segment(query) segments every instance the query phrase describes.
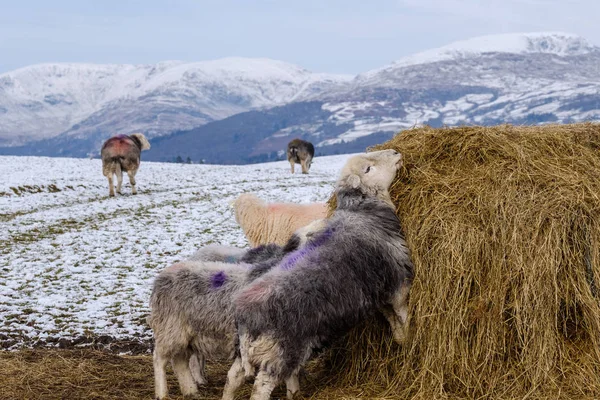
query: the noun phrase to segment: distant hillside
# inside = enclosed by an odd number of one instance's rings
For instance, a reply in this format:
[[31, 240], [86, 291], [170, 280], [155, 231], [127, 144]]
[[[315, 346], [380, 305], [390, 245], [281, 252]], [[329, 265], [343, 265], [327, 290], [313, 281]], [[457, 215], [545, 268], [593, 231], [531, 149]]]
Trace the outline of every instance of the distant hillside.
[[[406, 57], [386, 66], [353, 77], [315, 75], [285, 63], [238, 59], [230, 65], [214, 67], [210, 75], [199, 74], [198, 67], [164, 66], [170, 73], [154, 80], [162, 83], [146, 97], [125, 97], [131, 100], [113, 104], [93, 114], [76, 127], [41, 142], [29, 142], [20, 147], [0, 148], [0, 154], [62, 155], [80, 157], [97, 155], [102, 141], [114, 133], [139, 129], [150, 134], [153, 148], [145, 156], [152, 160], [171, 161], [178, 156], [215, 163], [244, 163], [276, 159], [289, 140], [299, 136], [314, 143], [320, 155], [363, 150], [366, 146], [383, 141], [401, 130], [420, 124], [436, 126], [469, 124], [488, 125], [505, 123], [522, 124], [591, 121], [600, 119], [600, 48], [575, 35], [560, 33], [531, 33], [480, 37]], [[6, 97], [0, 75], [0, 111]], [[160, 118], [165, 128], [158, 132], [152, 118]], [[189, 101], [183, 110], [174, 105]], [[178, 89], [164, 92], [165, 86]], [[14, 126], [18, 125], [19, 118], [14, 116]], [[154, 87], [145, 81], [143, 88]], [[130, 122], [139, 117], [140, 124]], [[184, 67], [185, 73], [175, 72]]]
[[243, 58], [227, 58], [218, 60], [193, 63], [165, 62], [153, 65], [41, 64], [20, 69], [0, 75], [0, 145], [18, 145], [37, 140], [65, 136], [84, 139], [97, 134], [130, 133], [140, 130], [153, 137], [184, 129], [188, 129], [241, 112], [262, 107], [271, 107], [299, 99], [305, 99], [328, 90], [331, 86], [349, 80], [350, 76], [313, 73], [297, 66], [276, 60]]

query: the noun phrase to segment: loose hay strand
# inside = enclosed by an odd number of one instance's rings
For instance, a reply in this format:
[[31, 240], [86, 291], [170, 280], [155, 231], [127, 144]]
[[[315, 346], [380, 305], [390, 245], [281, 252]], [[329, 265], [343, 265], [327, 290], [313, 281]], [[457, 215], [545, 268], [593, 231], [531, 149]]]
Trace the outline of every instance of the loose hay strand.
[[[411, 337], [405, 346], [388, 348], [389, 332], [380, 320], [353, 331], [334, 358], [339, 384], [388, 389], [370, 394], [407, 398], [503, 398], [600, 398], [600, 305], [598, 295], [600, 271], [600, 124], [573, 124], [530, 127], [499, 126], [495, 127], [421, 128], [405, 131], [372, 150], [395, 149], [404, 155], [404, 166], [391, 190], [415, 266], [416, 277], [410, 292]], [[371, 343], [376, 332], [387, 332], [378, 346]]]

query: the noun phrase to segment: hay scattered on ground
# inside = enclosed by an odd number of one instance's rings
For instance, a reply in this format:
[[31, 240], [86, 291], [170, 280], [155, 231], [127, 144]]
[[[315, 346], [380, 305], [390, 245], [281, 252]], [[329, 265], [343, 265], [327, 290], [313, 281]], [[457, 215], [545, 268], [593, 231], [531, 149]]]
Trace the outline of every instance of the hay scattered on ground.
[[[25, 350], [17, 352], [0, 352], [0, 374], [2, 381], [0, 388], [0, 398], [4, 400], [9, 399], [102, 399], [153, 399], [153, 383], [152, 360], [150, 356], [121, 356], [93, 350], [40, 350]], [[171, 375], [169, 383], [175, 389], [176, 384]]]
[[[0, 351], [0, 400], [89, 400], [125, 400], [152, 399], [154, 395], [154, 384], [152, 360], [151, 355], [121, 356], [112, 353], [89, 349], [65, 350], [34, 349], [14, 352]], [[301, 375], [302, 398], [311, 399], [328, 399], [361, 398], [362, 392], [360, 388], [347, 388], [343, 390], [329, 389], [322, 390], [327, 384], [331, 371], [323, 370], [322, 360], [317, 359], [308, 364], [308, 372]], [[202, 387], [196, 399], [216, 400], [221, 398], [226, 376], [231, 363], [208, 363], [207, 370], [209, 385]], [[169, 399], [182, 400], [177, 382], [170, 368], [168, 368]], [[237, 399], [249, 399], [252, 386], [249, 382], [239, 391]], [[283, 385], [274, 391], [273, 398], [285, 398], [285, 389]]]
[[600, 157], [600, 124], [574, 124], [533, 127], [500, 126], [496, 127], [422, 128], [405, 131], [373, 150], [395, 148], [405, 156], [405, 165], [391, 191], [415, 263], [416, 277], [410, 294], [411, 338], [404, 348], [394, 346], [386, 327], [380, 323], [367, 325], [353, 332], [334, 361], [338, 385], [364, 385], [372, 394], [393, 395], [403, 398], [434, 399], [600, 398]]

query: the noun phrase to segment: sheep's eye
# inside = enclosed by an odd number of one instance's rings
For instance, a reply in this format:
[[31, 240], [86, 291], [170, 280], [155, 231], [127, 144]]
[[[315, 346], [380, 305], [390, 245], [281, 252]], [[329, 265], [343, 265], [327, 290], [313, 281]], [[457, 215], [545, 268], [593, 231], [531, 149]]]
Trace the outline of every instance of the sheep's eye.
[[372, 166], [368, 166], [365, 171], [365, 173], [368, 173], [370, 171], [371, 167]]

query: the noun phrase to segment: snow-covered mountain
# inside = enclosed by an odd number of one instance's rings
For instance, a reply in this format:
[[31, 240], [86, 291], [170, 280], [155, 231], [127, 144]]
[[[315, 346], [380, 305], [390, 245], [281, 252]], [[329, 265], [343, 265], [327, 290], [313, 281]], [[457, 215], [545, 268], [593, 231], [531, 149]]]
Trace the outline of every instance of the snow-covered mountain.
[[544, 53], [562, 56], [568, 56], [585, 54], [593, 51], [597, 48], [591, 45], [583, 38], [577, 35], [559, 32], [523, 33], [492, 35], [477, 37], [452, 43], [442, 47], [429, 50], [405, 57], [379, 69], [372, 70], [358, 76], [358, 80], [366, 80], [380, 74], [382, 72], [415, 65], [451, 60], [457, 60], [478, 57], [486, 53], [510, 53], [515, 54], [538, 53]]
[[[100, 141], [113, 133], [141, 130], [155, 136], [171, 134], [155, 138], [147, 159], [170, 161], [178, 155], [208, 162], [239, 163], [274, 159], [292, 137], [300, 136], [317, 144], [317, 152], [324, 154], [363, 150], [365, 146], [385, 140], [398, 131], [418, 124], [443, 125], [473, 124], [569, 122], [600, 119], [600, 48], [575, 35], [551, 32], [486, 36], [459, 42], [403, 58], [383, 67], [353, 77], [316, 74], [288, 64], [267, 60], [231, 59], [192, 64], [166, 63], [155, 66], [44, 66], [27, 68], [0, 76], [0, 138], [15, 138], [18, 131], [28, 139], [41, 132], [46, 136], [50, 126], [57, 137], [38, 145], [0, 150], [3, 154], [72, 155], [97, 154]], [[37, 79], [33, 71], [47, 71]], [[25, 74], [26, 78], [12, 78]], [[63, 67], [72, 72], [61, 72]]]
[[[323, 101], [322, 109], [331, 114], [308, 127], [305, 123], [302, 129], [286, 128], [290, 135], [297, 135], [302, 131], [321, 147], [350, 142], [377, 132], [390, 134], [418, 124], [443, 125], [472, 124], [567, 122], [600, 119], [600, 48], [575, 35], [562, 33], [534, 33], [487, 36], [459, 42], [404, 58], [383, 67], [359, 75], [345, 86], [332, 93], [327, 93], [318, 98]], [[343, 126], [343, 132], [331, 132], [331, 124], [337, 127]], [[275, 132], [273, 136], [280, 137], [286, 132]]]
[[267, 59], [228, 58], [212, 61], [193, 63], [167, 62], [151, 65], [46, 64], [31, 66], [0, 75], [0, 143], [13, 145], [63, 135], [85, 137], [101, 131], [106, 135], [117, 132], [145, 131], [150, 137], [184, 129], [188, 129], [241, 112], [260, 107], [269, 107], [312, 96], [339, 82], [348, 81], [351, 76], [312, 73], [295, 65]]

